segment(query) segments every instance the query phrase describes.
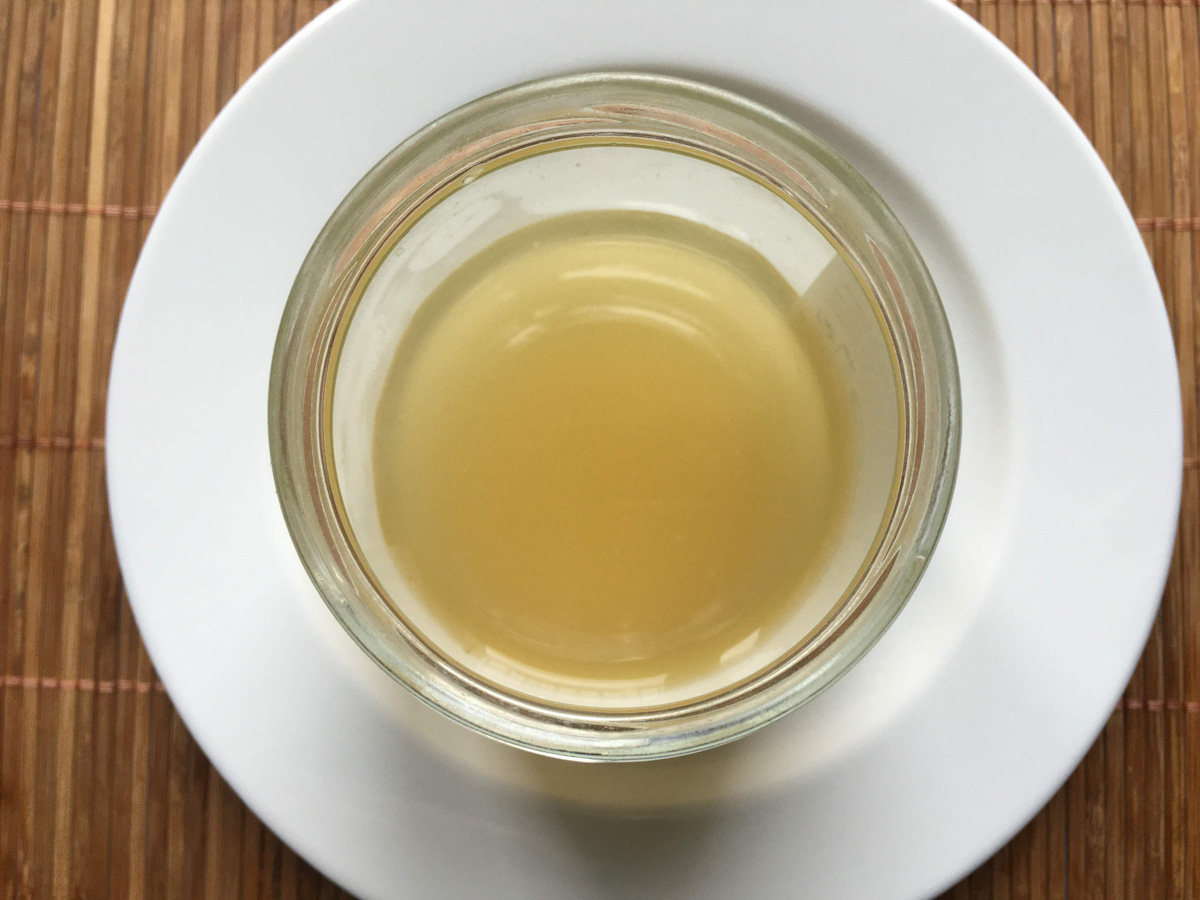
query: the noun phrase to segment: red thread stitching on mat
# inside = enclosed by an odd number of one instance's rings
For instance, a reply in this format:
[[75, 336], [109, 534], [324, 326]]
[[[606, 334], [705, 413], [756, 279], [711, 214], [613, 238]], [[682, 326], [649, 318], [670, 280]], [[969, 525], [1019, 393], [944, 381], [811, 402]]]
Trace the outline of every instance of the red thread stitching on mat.
[[1200, 217], [1178, 217], [1174, 218], [1166, 217], [1143, 217], [1135, 219], [1138, 228], [1142, 230], [1159, 231], [1174, 231], [1178, 232], [1193, 231], [1200, 231]]
[[[98, 680], [88, 678], [64, 679], [49, 677], [6, 675], [0, 678], [0, 685], [7, 688], [94, 691], [100, 693], [132, 692], [142, 694], [153, 692], [165, 693], [164, 685], [159, 681], [150, 682], [130, 679]], [[1200, 701], [1193, 701], [1129, 698], [1122, 698], [1117, 705], [1117, 709], [1154, 712], [1171, 711], [1184, 711], [1190, 713], [1200, 713]]]
[[[58, 203], [46, 201], [21, 201], [0, 199], [0, 211], [20, 213], [81, 214], [106, 217], [134, 219], [141, 218], [152, 218], [158, 213], [158, 207], [153, 205], [134, 207], [113, 204], [94, 206], [77, 203]], [[1148, 230], [1195, 231], [1200, 230], [1200, 217], [1140, 217], [1135, 220], [1139, 228]], [[1200, 0], [1127, 0], [1134, 5], [1186, 5], [1193, 6], [1200, 4]], [[1022, 3], [1066, 3], [1081, 4], [1090, 0], [1017, 0]], [[981, 2], [998, 2], [998, 0], [981, 0]]]
[[1019, 6], [1039, 5], [1054, 6], [1064, 5], [1093, 6], [1115, 6], [1119, 5], [1134, 6], [1196, 6], [1199, 0], [953, 0], [959, 6], [968, 4], [981, 6], [996, 5], [1006, 2]]
[[99, 693], [132, 692], [143, 694], [153, 691], [162, 693], [166, 690], [161, 682], [136, 681], [131, 679], [97, 680], [88, 678], [72, 679], [62, 679], [47, 677], [4, 675], [0, 681], [0, 685], [7, 688], [76, 690], [83, 691], [94, 691]]
[[0, 210], [16, 213], [81, 214], [114, 218], [138, 219], [143, 218], [153, 218], [157, 213], [159, 207], [151, 205], [134, 207], [111, 204], [99, 206], [91, 206], [79, 203], [58, 203], [38, 200], [30, 201], [21, 201], [0, 199]]
[[26, 449], [103, 449], [106, 441], [102, 437], [83, 439], [77, 439], [62, 437], [33, 437], [25, 435], [10, 436], [12, 435], [0, 436], [0, 449], [9, 449], [13, 448]]
[[1118, 709], [1135, 710], [1142, 710], [1154, 712], [1169, 711], [1184, 711], [1190, 713], [1200, 712], [1200, 702], [1193, 701], [1129, 698], [1123, 698], [1118, 705]]

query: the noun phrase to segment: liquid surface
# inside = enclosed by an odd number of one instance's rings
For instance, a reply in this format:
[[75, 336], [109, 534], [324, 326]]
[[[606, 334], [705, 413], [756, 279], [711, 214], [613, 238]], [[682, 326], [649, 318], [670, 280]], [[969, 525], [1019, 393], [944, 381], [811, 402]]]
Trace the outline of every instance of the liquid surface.
[[766, 260], [742, 244], [703, 226], [657, 213], [591, 212], [552, 219], [508, 236], [462, 266], [421, 306], [398, 349], [381, 394], [374, 431], [375, 486], [383, 535], [402, 573], [433, 617], [471, 653], [486, 655], [539, 678], [589, 684], [688, 678], [744, 654], [792, 613], [835, 541], [849, 494], [850, 420], [838, 373], [814, 326], [799, 314], [797, 296]]

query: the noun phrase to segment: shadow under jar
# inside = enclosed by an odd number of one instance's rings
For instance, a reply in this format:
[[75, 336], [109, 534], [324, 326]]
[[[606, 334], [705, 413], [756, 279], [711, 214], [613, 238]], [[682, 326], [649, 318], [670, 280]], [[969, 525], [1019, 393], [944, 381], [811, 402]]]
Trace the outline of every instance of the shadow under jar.
[[[647, 74], [601, 73], [544, 80], [506, 89], [457, 109], [400, 145], [365, 176], [330, 218], [301, 267], [283, 316], [272, 365], [269, 416], [272, 463], [282, 508], [302, 561], [333, 614], [371, 657], [418, 697], [455, 720], [502, 741], [549, 755], [598, 760], [642, 760], [684, 754], [734, 740], [797, 707], [847, 672], [892, 622], [918, 582], [945, 520], [958, 459], [960, 410], [953, 345], [935, 288], [912, 242], [876, 193], [845, 161], [801, 127], [744, 98], [697, 83]], [[791, 352], [771, 343], [786, 333], [814, 359], [811, 383], [839, 439], [823, 445], [836, 496], [809, 547], [760, 548], [735, 528], [751, 568], [772, 553], [792, 566], [790, 580], [746, 581], [730, 609], [757, 609], [752, 585], [772, 584], [769, 610], [713, 644], [716, 625], [680, 641], [659, 661], [635, 627], [619, 628], [646, 608], [630, 575], [623, 595], [621, 559], [610, 562], [613, 634], [586, 650], [569, 629], [522, 635], [519, 617], [495, 621], [517, 650], [465, 621], [490, 622], [489, 580], [440, 579], [414, 563], [408, 543], [472, 572], [488, 566], [454, 543], [446, 502], [411, 499], [438, 477], [462, 488], [456, 453], [475, 461], [523, 447], [519, 416], [498, 416], [488, 439], [420, 453], [421, 436], [449, 420], [455, 403], [435, 390], [439, 378], [467, 393], [499, 375], [470, 376], [488, 346], [514, 347], [554, 319], [534, 304], [509, 310], [523, 325], [497, 318], [505, 272], [545, 272], [563, 258], [575, 261], [552, 277], [582, 297], [618, 282], [646, 251], [660, 269], [643, 278], [697, 306], [674, 317], [646, 302], [603, 305], [605, 315], [710, 333], [716, 341], [742, 340], [741, 352], [713, 344], [739, 377]], [[535, 517], [513, 493], [510, 527], [532, 552], [523, 573], [560, 553], [528, 525]], [[608, 387], [596, 395], [618, 416], [644, 402], [653, 425], [658, 384], [651, 381], [622, 406]], [[785, 422], [795, 409], [769, 407], [790, 397], [758, 376], [764, 418]], [[569, 608], [573, 589], [568, 566], [537, 585], [553, 610], [557, 584]], [[380, 429], [391, 429], [418, 449], [391, 462]], [[380, 489], [383, 465], [398, 465], [416, 488]], [[692, 487], [697, 496], [718, 495], [725, 469], [697, 466], [713, 482]], [[493, 479], [462, 495], [493, 503], [503, 536], [505, 505], [487, 492]], [[628, 344], [625, 374], [672, 351], [633, 352]], [[800, 483], [814, 462], [800, 453], [780, 483]], [[762, 302], [719, 290], [728, 271]], [[787, 517], [787, 491], [758, 490]], [[620, 553], [657, 551], [634, 532]], [[545, 411], [573, 405], [565, 387], [545, 402]], [[572, 299], [573, 323], [600, 307]], [[398, 397], [417, 397], [394, 419], [384, 417]], [[426, 456], [441, 468], [441, 477], [413, 469]], [[414, 519], [396, 538], [396, 507]], [[570, 376], [546, 370], [544, 380], [570, 386]], [[623, 641], [628, 653], [605, 663], [604, 654]], [[768, 463], [750, 461], [746, 477], [760, 477]], [[719, 445], [700, 429], [693, 446]], [[723, 559], [719, 543], [695, 553]], [[441, 340], [443, 363], [427, 347]]]

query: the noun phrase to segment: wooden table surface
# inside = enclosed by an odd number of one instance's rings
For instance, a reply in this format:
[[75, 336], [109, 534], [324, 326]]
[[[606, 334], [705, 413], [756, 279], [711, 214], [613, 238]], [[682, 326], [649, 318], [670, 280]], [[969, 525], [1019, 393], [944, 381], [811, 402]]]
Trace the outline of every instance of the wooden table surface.
[[[156, 207], [198, 136], [242, 81], [286, 38], [327, 5], [323, 0], [0, 0], [0, 898], [290, 898], [344, 896], [263, 827], [230, 790], [193, 743], [156, 678], [127, 605], [112, 545], [104, 486], [104, 403], [112, 342], [125, 288]], [[945, 896], [959, 900], [1200, 898], [1200, 552], [1195, 318], [1200, 251], [1200, 48], [1197, 0], [960, 0], [962, 8], [1001, 38], [1052, 88], [1094, 143], [1126, 197], [1157, 268], [1176, 338], [1184, 400], [1185, 466], [1181, 532], [1161, 612], [1138, 671], [1087, 757], [1043, 811], [998, 854]]]

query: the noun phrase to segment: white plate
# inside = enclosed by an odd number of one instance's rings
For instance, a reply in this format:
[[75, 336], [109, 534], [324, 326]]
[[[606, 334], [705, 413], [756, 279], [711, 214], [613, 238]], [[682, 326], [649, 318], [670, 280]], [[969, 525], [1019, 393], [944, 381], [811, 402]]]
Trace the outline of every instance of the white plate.
[[[277, 53], [231, 102], [195, 150], [157, 216], [128, 295], [113, 364], [108, 425], [108, 470], [116, 540], [134, 610], [157, 668], [192, 733], [223, 775], [270, 827], [327, 874], [366, 897], [699, 897], [914, 898], [932, 894], [966, 872], [1031, 817], [1086, 751], [1128, 678], [1152, 622], [1172, 546], [1181, 482], [1180, 404], [1170, 334], [1153, 272], [1119, 194], [1083, 136], [1043, 86], [1000, 44], [945, 1], [614, 0], [580, 3], [359, 0], [338, 5]], [[941, 289], [959, 351], [965, 415], [960, 477], [944, 536], [915, 597], [886, 637], [846, 679], [786, 720], [730, 748], [673, 763], [615, 766], [547, 762], [476, 737], [424, 710], [360, 655], [319, 602], [292, 550], [273, 491], [266, 437], [266, 380], [277, 323], [295, 272], [325, 218], [366, 169], [414, 129], [452, 107], [502, 85], [554, 73], [614, 67], [646, 68], [702, 77], [767, 101], [833, 143], [876, 185], [916, 239]], [[633, 799], [660, 810], [637, 819], [581, 811], [578, 801], [617, 809]]]

